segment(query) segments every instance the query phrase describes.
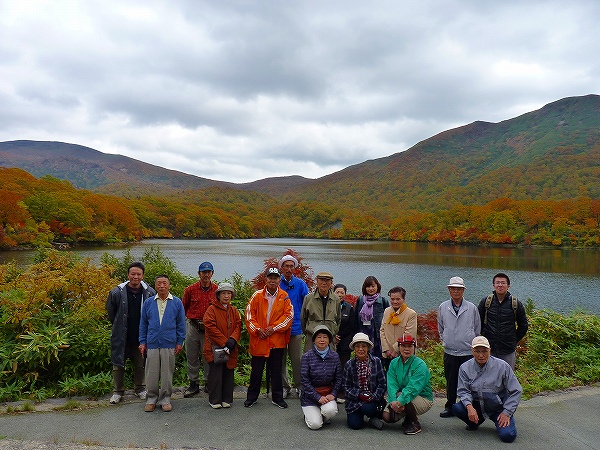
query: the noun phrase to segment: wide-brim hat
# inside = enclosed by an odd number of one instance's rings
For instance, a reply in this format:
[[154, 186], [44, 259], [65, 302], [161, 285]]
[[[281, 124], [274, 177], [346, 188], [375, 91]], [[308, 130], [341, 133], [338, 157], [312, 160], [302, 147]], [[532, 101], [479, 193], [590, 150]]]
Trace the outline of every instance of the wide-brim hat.
[[365, 343], [369, 346], [369, 350], [373, 349], [374, 345], [367, 334], [360, 332], [355, 334], [350, 344], [349, 345], [350, 349], [354, 350], [354, 345], [358, 343]]
[[461, 277], [456, 276], [451, 278], [450, 277], [449, 284], [448, 283], [447, 287], [455, 287], [467, 289], [466, 288], [464, 281]]
[[232, 297], [235, 297], [236, 293], [236, 291], [234, 287], [231, 283], [226, 282], [220, 283], [215, 293], [218, 299], [218, 296], [219, 292], [228, 291], [232, 292]]
[[329, 336], [329, 341], [332, 342], [333, 340], [333, 335], [329, 328], [325, 325], [321, 324], [316, 326], [315, 327], [312, 334], [312, 341], [314, 342], [317, 335], [317, 334], [321, 333], [325, 333]]

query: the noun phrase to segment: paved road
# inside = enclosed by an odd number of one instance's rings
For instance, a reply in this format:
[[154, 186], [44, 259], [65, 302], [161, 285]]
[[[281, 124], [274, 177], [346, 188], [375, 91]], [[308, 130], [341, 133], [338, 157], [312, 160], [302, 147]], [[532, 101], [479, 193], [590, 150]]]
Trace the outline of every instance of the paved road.
[[[438, 415], [442, 408], [443, 399], [437, 399], [434, 408], [421, 417], [424, 432], [415, 436], [406, 436], [401, 433], [400, 424], [386, 425], [382, 431], [366, 428], [357, 432], [346, 428], [343, 407], [331, 425], [317, 431], [311, 431], [304, 424], [299, 402], [296, 398], [288, 401], [290, 408], [282, 410], [271, 404], [270, 399], [262, 398], [250, 409], [243, 407], [243, 399], [237, 399], [230, 410], [212, 410], [205, 397], [187, 399], [174, 399], [172, 412], [167, 413], [157, 410], [152, 413], [145, 413], [139, 400], [108, 406], [105, 399], [100, 407], [68, 412], [39, 412], [0, 416], [0, 449], [41, 450], [61, 450], [100, 449], [104, 447], [131, 448], [190, 449], [344, 449], [377, 447], [390, 449], [406, 445], [412, 450], [428, 449], [506, 449], [508, 445], [498, 441], [493, 424], [488, 421], [476, 432], [465, 432], [463, 423], [456, 418], [442, 419]], [[597, 423], [600, 409], [600, 385], [573, 390], [553, 393], [522, 402], [515, 416], [519, 434], [512, 448], [532, 450], [577, 449], [600, 449], [600, 428]]]

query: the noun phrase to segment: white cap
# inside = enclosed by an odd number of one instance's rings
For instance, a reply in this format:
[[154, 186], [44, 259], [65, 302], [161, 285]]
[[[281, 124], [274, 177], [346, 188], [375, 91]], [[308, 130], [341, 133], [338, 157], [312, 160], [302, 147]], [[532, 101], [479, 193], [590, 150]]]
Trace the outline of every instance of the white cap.
[[450, 278], [449, 282], [448, 287], [453, 287], [466, 288], [464, 281], [461, 277], [456, 276], [451, 278]]
[[281, 270], [283, 264], [287, 261], [293, 261], [294, 265], [294, 268], [298, 267], [298, 263], [299, 264], [297, 259], [291, 255], [284, 255], [280, 260], [278, 264], [278, 266]]

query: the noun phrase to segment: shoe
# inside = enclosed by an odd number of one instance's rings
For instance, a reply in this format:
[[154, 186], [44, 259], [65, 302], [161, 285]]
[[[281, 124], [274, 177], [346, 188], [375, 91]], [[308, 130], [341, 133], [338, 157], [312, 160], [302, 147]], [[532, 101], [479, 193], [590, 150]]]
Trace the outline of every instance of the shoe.
[[209, 403], [212, 408], [215, 409], [220, 409], [222, 408], [222, 404], [218, 403], [220, 404], [213, 404]]
[[370, 426], [379, 430], [382, 430], [383, 426], [383, 421], [380, 419], [376, 417], [371, 417], [369, 420], [369, 424]]
[[170, 412], [172, 409], [172, 405], [169, 403], [161, 405], [161, 407], [162, 411], [166, 412]]
[[155, 404], [146, 404], [144, 410], [146, 412], [153, 412], [155, 409]]
[[148, 391], [144, 390], [143, 391], [136, 393], [137, 397], [138, 397], [142, 400], [146, 400], [147, 396], [147, 392]]
[[291, 389], [289, 388], [283, 388], [283, 399], [286, 399], [290, 393]]
[[422, 428], [419, 422], [413, 422], [405, 429], [404, 434], [409, 435], [415, 435], [421, 432]]
[[225, 408], [230, 408], [231, 406], [231, 404], [226, 402], [222, 402], [222, 407]]
[[189, 386], [184, 393], [184, 398], [189, 398], [199, 393], [199, 386], [197, 381], [192, 381]]
[[288, 405], [284, 400], [276, 401], [273, 400], [272, 403], [273, 404], [277, 406], [282, 409], [284, 409], [288, 407]]
[[447, 408], [445, 409], [438, 415], [442, 418], [446, 418], [453, 417], [454, 415], [451, 409]]
[[118, 394], [119, 393], [114, 393], [110, 399], [109, 402], [111, 404], [116, 404], [120, 402], [122, 398], [122, 395]]
[[253, 405], [257, 403], [257, 400], [247, 400], [244, 402], [244, 406], [248, 408], [252, 407]]
[[474, 431], [478, 430], [479, 426], [480, 425], [467, 425], [465, 429], [468, 431]]
[[203, 388], [203, 392], [206, 393], [210, 392], [208, 390], [208, 386], [207, 388], [206, 381]]

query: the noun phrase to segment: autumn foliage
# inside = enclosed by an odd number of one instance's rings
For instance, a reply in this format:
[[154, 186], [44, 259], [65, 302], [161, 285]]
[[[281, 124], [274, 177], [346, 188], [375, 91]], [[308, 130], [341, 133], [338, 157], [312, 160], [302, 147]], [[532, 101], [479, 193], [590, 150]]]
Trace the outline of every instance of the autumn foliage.
[[315, 281], [313, 269], [308, 265], [304, 263], [304, 259], [298, 252], [288, 247], [282, 256], [278, 257], [272, 257], [264, 260], [264, 267], [251, 281], [252, 285], [256, 290], [263, 289], [266, 283], [266, 269], [273, 267], [278, 267], [278, 263], [281, 258], [286, 255], [290, 255], [297, 259], [298, 265], [294, 271], [294, 276], [305, 281], [310, 291], [315, 287]]

